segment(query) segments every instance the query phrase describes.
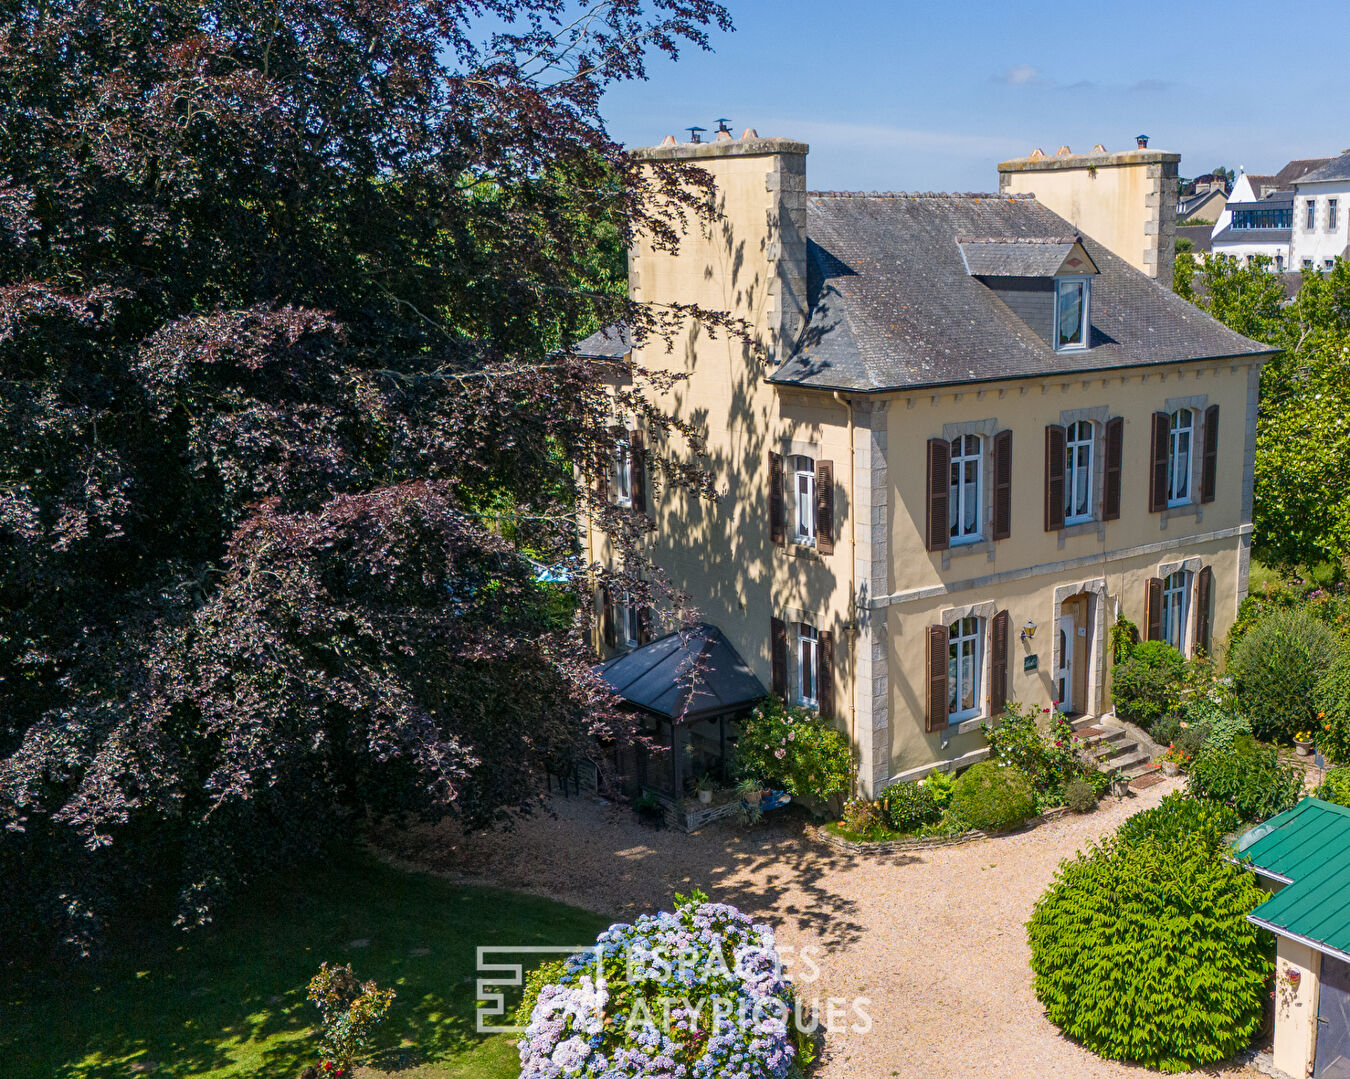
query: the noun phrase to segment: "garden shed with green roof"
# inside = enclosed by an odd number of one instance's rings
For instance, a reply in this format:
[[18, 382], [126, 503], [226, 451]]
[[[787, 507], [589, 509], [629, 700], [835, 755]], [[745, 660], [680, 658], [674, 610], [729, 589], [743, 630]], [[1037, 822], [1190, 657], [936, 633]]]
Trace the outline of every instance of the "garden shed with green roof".
[[1274, 1064], [1291, 1076], [1313, 1075], [1314, 1079], [1350, 1079], [1350, 809], [1308, 796], [1292, 809], [1249, 830], [1235, 843], [1236, 856], [1251, 867], [1272, 890], [1272, 896], [1254, 909], [1248, 918], [1277, 937]]

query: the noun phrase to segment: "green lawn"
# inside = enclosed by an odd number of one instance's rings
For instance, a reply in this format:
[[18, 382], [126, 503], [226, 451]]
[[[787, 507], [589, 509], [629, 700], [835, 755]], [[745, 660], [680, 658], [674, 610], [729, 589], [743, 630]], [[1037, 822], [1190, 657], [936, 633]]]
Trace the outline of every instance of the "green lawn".
[[187, 935], [170, 931], [145, 935], [118, 949], [121, 957], [33, 984], [0, 983], [0, 1073], [11, 1079], [124, 1079], [129, 1075], [294, 1079], [304, 1065], [316, 1062], [311, 1024], [317, 1016], [305, 997], [305, 984], [323, 960], [352, 963], [357, 974], [398, 990], [379, 1064], [409, 1079], [503, 1079], [519, 1075], [514, 1042], [507, 1036], [484, 1037], [475, 1032], [477, 945], [529, 944], [572, 945], [589, 942], [608, 923], [594, 914], [536, 897], [453, 884], [433, 876], [402, 872], [360, 856], [315, 872], [256, 888], [209, 930]]

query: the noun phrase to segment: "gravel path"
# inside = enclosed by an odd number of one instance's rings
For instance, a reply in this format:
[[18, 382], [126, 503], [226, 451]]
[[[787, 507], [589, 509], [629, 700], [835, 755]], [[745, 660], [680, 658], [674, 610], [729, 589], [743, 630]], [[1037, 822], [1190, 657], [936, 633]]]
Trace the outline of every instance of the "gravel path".
[[[830, 1035], [821, 1079], [904, 1077], [967, 1079], [996, 1075], [1032, 1079], [1102, 1079], [1153, 1075], [1144, 1069], [1107, 1062], [1064, 1040], [1045, 1018], [1032, 992], [1024, 923], [1062, 858], [1114, 828], [1125, 816], [1156, 803], [1179, 782], [1171, 780], [1084, 817], [1066, 816], [1023, 834], [916, 853], [870, 858], [839, 853], [804, 839], [797, 825], [765, 826], [749, 832], [716, 825], [692, 836], [640, 827], [629, 812], [585, 796], [554, 800], [554, 815], [528, 820], [512, 833], [462, 834], [449, 825], [380, 838], [381, 845], [408, 860], [467, 879], [532, 891], [625, 920], [670, 904], [672, 893], [698, 887], [775, 925], [780, 944], [813, 948], [821, 978], [798, 990], [821, 999], [867, 997], [872, 1030]], [[1201, 1073], [1226, 1077], [1259, 1077], [1253, 1069], [1242, 1067]]]

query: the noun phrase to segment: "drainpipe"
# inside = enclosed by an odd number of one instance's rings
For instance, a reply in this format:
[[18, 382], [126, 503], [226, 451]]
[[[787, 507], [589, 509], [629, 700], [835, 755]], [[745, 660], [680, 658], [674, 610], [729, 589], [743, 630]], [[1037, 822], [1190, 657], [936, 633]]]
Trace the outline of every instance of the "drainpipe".
[[854, 458], [855, 447], [854, 442], [855, 434], [854, 410], [851, 400], [843, 398], [838, 391], [833, 391], [832, 395], [835, 401], [847, 408], [848, 416], [849, 452], [849, 477], [850, 499], [849, 505], [850, 535], [850, 606], [854, 613], [849, 626], [856, 635], [858, 628], [858, 620], [856, 610], [856, 494], [853, 490]]

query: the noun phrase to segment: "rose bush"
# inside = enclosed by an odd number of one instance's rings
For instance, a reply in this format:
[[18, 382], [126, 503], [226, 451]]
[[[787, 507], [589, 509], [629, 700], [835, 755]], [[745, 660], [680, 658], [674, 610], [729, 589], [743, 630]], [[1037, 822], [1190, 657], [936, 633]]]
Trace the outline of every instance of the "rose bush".
[[633, 924], [615, 924], [598, 936], [595, 949], [571, 957], [532, 981], [521, 1011], [530, 1017], [520, 1043], [521, 1079], [565, 1079], [597, 1076], [620, 1079], [780, 1079], [800, 1074], [813, 1049], [795, 1018], [796, 1007], [791, 986], [782, 973], [772, 930], [730, 906], [711, 902], [697, 891], [690, 897], [676, 896], [676, 911], [643, 916]]
[[770, 697], [758, 706], [744, 725], [737, 750], [737, 767], [739, 774], [797, 797], [812, 796], [825, 800], [850, 793], [854, 774], [854, 762], [847, 736], [810, 709], [785, 705], [780, 698]]

